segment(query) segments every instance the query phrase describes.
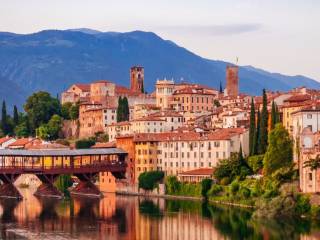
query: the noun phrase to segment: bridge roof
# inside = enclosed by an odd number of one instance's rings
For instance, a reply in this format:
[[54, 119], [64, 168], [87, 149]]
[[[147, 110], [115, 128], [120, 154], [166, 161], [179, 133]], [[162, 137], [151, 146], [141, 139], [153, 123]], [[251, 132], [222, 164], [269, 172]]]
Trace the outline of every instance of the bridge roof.
[[36, 156], [34, 157], [41, 156], [73, 156], [104, 155], [113, 155], [122, 154], [126, 154], [128, 153], [119, 148], [101, 148], [99, 149], [64, 149], [42, 150], [20, 150], [6, 149], [0, 150], [0, 156]]

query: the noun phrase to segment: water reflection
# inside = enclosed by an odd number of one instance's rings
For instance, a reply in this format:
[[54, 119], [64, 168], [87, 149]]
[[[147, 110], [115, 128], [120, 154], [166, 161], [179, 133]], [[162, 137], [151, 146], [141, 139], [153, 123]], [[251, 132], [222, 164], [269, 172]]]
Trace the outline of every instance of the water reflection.
[[209, 205], [195, 201], [184, 201], [118, 196], [109, 193], [102, 200], [78, 197], [67, 200], [62, 200], [46, 198], [38, 198], [32, 195], [33, 191], [29, 189], [20, 189], [24, 199], [20, 201], [9, 199], [0, 199], [0, 239], [7, 239], [131, 239], [135, 240], [162, 239], [190, 240], [223, 239], [297, 239], [308, 240], [319, 239], [320, 235], [319, 223], [306, 220], [291, 219], [275, 221], [256, 221], [252, 219], [252, 212], [248, 210]]

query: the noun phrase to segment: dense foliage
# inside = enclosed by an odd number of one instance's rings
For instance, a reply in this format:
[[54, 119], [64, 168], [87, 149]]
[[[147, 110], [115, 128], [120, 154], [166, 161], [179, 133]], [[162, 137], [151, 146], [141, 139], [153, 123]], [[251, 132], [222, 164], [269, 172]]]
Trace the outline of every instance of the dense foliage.
[[281, 124], [277, 124], [274, 129], [270, 132], [269, 137], [269, 145], [266, 152], [264, 156], [264, 173], [267, 175], [271, 175], [275, 171], [283, 167], [288, 167], [292, 165], [293, 157], [293, 144], [288, 132]]
[[61, 111], [59, 100], [50, 96], [50, 94], [46, 92], [41, 91], [36, 93], [35, 93], [28, 98], [25, 105], [24, 104], [24, 109], [28, 116], [30, 130], [31, 134], [35, 133], [36, 129], [40, 127], [42, 124], [46, 124], [52, 117], [54, 114], [60, 115]]
[[164, 176], [164, 172], [160, 171], [148, 171], [150, 172], [145, 172], [140, 174], [138, 180], [139, 188], [146, 190], [152, 190], [156, 188], [157, 188], [159, 182], [163, 180]]
[[218, 164], [214, 172], [214, 177], [221, 182], [222, 182], [223, 179], [228, 178], [229, 181], [235, 179], [237, 176], [241, 178], [244, 178], [251, 173], [251, 170], [243, 157], [242, 153], [242, 149], [241, 147], [238, 154], [232, 154], [230, 158], [228, 159], [221, 160]]
[[186, 196], [197, 197], [201, 197], [202, 195], [202, 189], [201, 184], [191, 183], [185, 183], [179, 182], [176, 176], [168, 176], [165, 181], [166, 189], [166, 193], [169, 195]]
[[261, 119], [259, 123], [260, 123], [260, 127], [258, 143], [258, 153], [260, 154], [264, 154], [267, 148], [268, 142], [268, 118], [267, 101], [267, 97], [265, 89], [263, 89], [263, 102], [261, 114]]
[[95, 140], [90, 138], [91, 139], [81, 139], [76, 141], [75, 144], [76, 149], [86, 149], [92, 147], [94, 144], [95, 146]]
[[59, 134], [62, 126], [62, 118], [58, 115], [54, 114], [56, 115], [53, 115], [47, 124], [42, 124], [36, 131], [38, 137], [45, 140], [54, 140], [58, 138], [59, 138]]
[[117, 122], [129, 121], [129, 108], [128, 99], [126, 97], [122, 98], [121, 95], [118, 100], [117, 117]]
[[201, 182], [201, 195], [205, 198], [207, 198], [207, 193], [210, 189], [212, 185], [212, 179], [206, 178], [207, 179], [203, 179]]

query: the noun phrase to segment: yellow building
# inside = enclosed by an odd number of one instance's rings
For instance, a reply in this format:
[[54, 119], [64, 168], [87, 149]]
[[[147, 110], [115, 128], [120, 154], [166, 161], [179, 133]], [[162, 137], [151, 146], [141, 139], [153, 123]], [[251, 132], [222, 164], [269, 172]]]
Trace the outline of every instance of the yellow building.
[[152, 137], [152, 135], [149, 139], [148, 137], [139, 138], [139, 135], [137, 135], [134, 140], [135, 142], [135, 157], [136, 161], [135, 168], [135, 181], [137, 182], [140, 174], [147, 171], [152, 171], [157, 170], [156, 165], [157, 167], [157, 140]]

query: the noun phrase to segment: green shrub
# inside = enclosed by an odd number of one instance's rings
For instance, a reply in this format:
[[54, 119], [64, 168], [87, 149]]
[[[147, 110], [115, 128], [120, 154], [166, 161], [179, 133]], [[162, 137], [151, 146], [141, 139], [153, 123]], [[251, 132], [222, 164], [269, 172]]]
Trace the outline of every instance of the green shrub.
[[318, 219], [320, 218], [320, 206], [316, 205], [312, 205], [310, 211], [311, 217]]
[[252, 188], [251, 194], [253, 197], [257, 197], [262, 195], [263, 194], [262, 183], [259, 179], [258, 182], [257, 180]]
[[149, 172], [144, 172], [140, 174], [138, 180], [139, 188], [141, 188], [145, 190], [152, 190], [156, 188], [158, 184], [158, 182], [162, 180], [164, 177], [164, 172], [160, 171], [151, 171]]
[[167, 178], [166, 176], [165, 183], [166, 189], [166, 193], [170, 195], [170, 194], [173, 195], [178, 192], [179, 192], [180, 187], [180, 183], [177, 178], [176, 176], [168, 176]]
[[251, 190], [245, 187], [241, 187], [241, 188], [239, 192], [242, 198], [246, 199], [249, 198], [251, 192], [249, 191]]
[[231, 193], [234, 195], [238, 192], [240, 186], [238, 182], [237, 181], [233, 181], [230, 186]]
[[221, 192], [223, 190], [222, 186], [221, 186], [217, 184], [213, 184], [207, 194], [209, 195], [207, 196], [214, 196]]
[[77, 140], [75, 144], [76, 149], [85, 149], [89, 148], [95, 144], [95, 141], [92, 139], [79, 139], [81, 140]]
[[303, 195], [299, 194], [298, 196], [297, 194], [296, 204], [296, 208], [295, 206], [296, 213], [300, 215], [304, 214], [309, 213], [311, 209], [310, 200], [308, 196]]
[[220, 184], [224, 186], [228, 185], [230, 182], [230, 178], [229, 177], [225, 177], [220, 180]]
[[207, 193], [210, 189], [212, 184], [212, 179], [206, 178], [202, 180], [201, 183], [201, 194], [203, 197], [207, 197]]
[[254, 171], [252, 172], [256, 173], [261, 169], [263, 168], [263, 161], [264, 155], [256, 155], [248, 157], [248, 162], [247, 160], [249, 167]]

